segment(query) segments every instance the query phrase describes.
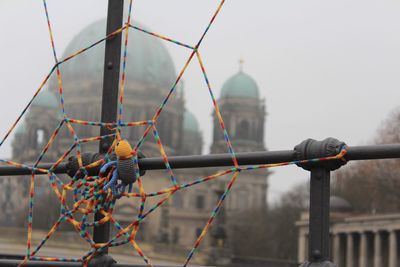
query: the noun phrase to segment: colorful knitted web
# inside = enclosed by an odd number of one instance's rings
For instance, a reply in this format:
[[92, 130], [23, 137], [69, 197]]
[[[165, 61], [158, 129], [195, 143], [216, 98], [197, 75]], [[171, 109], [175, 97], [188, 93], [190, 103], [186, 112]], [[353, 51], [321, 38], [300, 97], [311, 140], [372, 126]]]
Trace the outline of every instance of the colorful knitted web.
[[[163, 204], [179, 190], [210, 181], [222, 176], [231, 175], [231, 178], [202, 231], [184, 261], [183, 266], [187, 266], [208, 231], [241, 171], [247, 171], [312, 161], [318, 161], [340, 159], [344, 160], [345, 148], [336, 156], [318, 159], [252, 166], [239, 166], [215, 97], [202, 60], [199, 49], [205, 36], [214, 22], [225, 1], [222, 0], [199, 40], [194, 46], [186, 44], [147, 30], [131, 25], [132, 0], [130, 0], [128, 18], [122, 27], [91, 45], [63, 59], [59, 60], [57, 56], [46, 0], [43, 1], [55, 64], [38, 88], [29, 102], [0, 142], [0, 147], [9, 136], [47, 82], [52, 73], [56, 72], [57, 76], [60, 102], [60, 107], [63, 117], [51, 136], [33, 165], [29, 165], [7, 160], [0, 160], [4, 164], [26, 168], [32, 171], [30, 182], [27, 248], [26, 258], [20, 263], [21, 267], [30, 260], [82, 262], [85, 267], [92, 257], [106, 248], [119, 246], [130, 243], [147, 265], [153, 266], [150, 260], [141, 249], [135, 238], [142, 221]], [[232, 167], [208, 176], [199, 178], [189, 183], [179, 184], [169, 163], [168, 157], [163, 147], [157, 128], [157, 122], [170, 97], [174, 93], [177, 86], [188, 66], [196, 56], [202, 71], [227, 147], [232, 159]], [[115, 141], [104, 158], [87, 166], [83, 166], [81, 144], [102, 140], [111, 136], [118, 140], [123, 133], [122, 128], [140, 126], [147, 126], [140, 139], [134, 147], [135, 154], [143, 143], [148, 135], [152, 132], [169, 174], [171, 186], [157, 192], [146, 192], [143, 186], [142, 179], [136, 171], [139, 193], [123, 193], [122, 197], [140, 198], [137, 217], [126, 227], [122, 227], [113, 216], [116, 200], [112, 195], [111, 190], [103, 190], [105, 184], [110, 181], [111, 177], [89, 176], [87, 171], [91, 168], [105, 164], [109, 161], [109, 155], [114, 151]], [[78, 120], [70, 117], [64, 106], [63, 85], [59, 66], [65, 62], [79, 55], [110, 38], [121, 33], [125, 33], [122, 67], [122, 73], [119, 90], [118, 117], [116, 122], [110, 123]], [[150, 120], [127, 122], [123, 120], [123, 107], [127, 59], [127, 51], [130, 29], [137, 30], [150, 35], [186, 48], [192, 51], [170, 90]], [[32, 227], [35, 192], [35, 171], [48, 176], [52, 188], [59, 200], [61, 205], [60, 216], [57, 221], [38, 245], [32, 250]], [[90, 245], [91, 249], [80, 258], [37, 257], [37, 253], [63, 222], [67, 222], [71, 224], [79, 235]], [[72, 145], [54, 164], [50, 169], [39, 169], [38, 165], [55, 140], [60, 130], [63, 126], [67, 127], [74, 140]], [[83, 178], [74, 176], [69, 183], [65, 183], [52, 171], [71, 154], [74, 149], [81, 169], [78, 173], [85, 174]], [[89, 231], [94, 227], [109, 222], [119, 231], [116, 235], [111, 237], [107, 243], [95, 243]], [[74, 124], [90, 126], [103, 126], [114, 130], [114, 134], [80, 139], [74, 128]], [[146, 211], [145, 204], [147, 199], [156, 196], [162, 196], [161, 200]], [[66, 199], [67, 192], [73, 192], [73, 205], [69, 206]], [[105, 217], [97, 221], [90, 221], [93, 213], [100, 213]]]

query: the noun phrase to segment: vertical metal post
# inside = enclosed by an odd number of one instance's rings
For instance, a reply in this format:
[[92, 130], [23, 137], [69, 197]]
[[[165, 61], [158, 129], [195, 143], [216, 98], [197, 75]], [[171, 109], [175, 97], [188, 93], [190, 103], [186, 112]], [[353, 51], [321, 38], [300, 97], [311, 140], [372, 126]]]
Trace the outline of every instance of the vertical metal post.
[[[310, 191], [309, 224], [309, 260], [301, 265], [301, 267], [307, 267], [311, 266], [320, 267], [335, 267], [336, 265], [329, 261], [330, 253], [330, 233], [329, 229], [330, 223], [330, 172], [339, 168], [347, 162], [339, 158], [343, 148], [347, 146], [345, 143], [333, 138], [328, 138], [321, 141], [317, 141], [312, 139], [307, 139], [295, 147], [295, 150], [299, 163], [296, 164], [306, 170], [311, 172]], [[330, 157], [338, 157], [330, 160], [317, 160], [305, 161], [309, 159], [320, 159]]]
[[327, 259], [330, 257], [329, 252], [330, 239], [329, 233], [330, 199], [330, 170], [325, 168], [317, 167], [311, 169], [310, 197], [309, 220], [309, 262], [329, 260]]
[[[103, 87], [101, 121], [104, 122], [116, 122], [117, 117], [118, 94], [120, 69], [121, 53], [121, 45], [122, 35], [118, 34], [106, 40], [105, 53]], [[123, 19], [124, 0], [109, 0], [108, 3], [107, 28], [107, 35], [122, 27]], [[93, 233], [93, 238], [96, 243], [103, 243], [109, 241], [110, 231], [110, 223], [106, 223], [96, 227], [94, 227]], [[100, 142], [99, 153], [106, 153], [112, 143], [112, 138], [108, 139], [104, 139]], [[111, 131], [105, 127], [101, 127], [100, 135], [106, 135], [111, 133]], [[102, 214], [96, 212], [95, 217], [96, 221], [103, 218]], [[108, 249], [103, 252], [107, 253]]]

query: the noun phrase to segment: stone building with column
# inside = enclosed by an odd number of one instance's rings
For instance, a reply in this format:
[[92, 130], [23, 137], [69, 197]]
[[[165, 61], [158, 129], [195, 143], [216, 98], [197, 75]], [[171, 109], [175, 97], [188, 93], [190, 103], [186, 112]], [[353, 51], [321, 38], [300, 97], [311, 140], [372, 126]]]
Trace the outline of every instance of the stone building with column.
[[[366, 215], [353, 213], [350, 204], [345, 200], [341, 198], [333, 196], [331, 199], [331, 219], [330, 232], [331, 236], [330, 241], [330, 250], [331, 261], [341, 267], [398, 267], [400, 263], [400, 214], [372, 214]], [[296, 224], [299, 230], [298, 241], [298, 262], [304, 262], [308, 257], [308, 213], [304, 212], [299, 220]]]

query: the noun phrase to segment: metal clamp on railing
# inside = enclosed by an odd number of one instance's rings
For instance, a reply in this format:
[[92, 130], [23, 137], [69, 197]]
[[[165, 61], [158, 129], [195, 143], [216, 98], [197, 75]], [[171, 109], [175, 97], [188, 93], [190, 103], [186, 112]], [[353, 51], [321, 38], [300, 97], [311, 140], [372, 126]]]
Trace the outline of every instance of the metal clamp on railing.
[[[317, 167], [327, 169], [331, 171], [338, 169], [347, 163], [344, 157], [343, 149], [347, 147], [345, 143], [334, 138], [330, 137], [325, 139], [321, 141], [317, 141], [313, 139], [308, 139], [304, 141], [295, 147], [296, 156], [299, 161], [305, 161], [297, 163], [297, 166], [301, 167], [306, 170], [311, 171], [312, 169]], [[314, 161], [309, 159], [319, 159]], [[336, 156], [336, 160], [334, 159]]]
[[89, 261], [88, 266], [89, 267], [110, 267], [117, 262], [112, 258], [112, 257], [107, 254], [97, 254]]
[[[78, 179], [82, 179], [85, 175], [79, 166], [78, 158], [75, 156], [70, 156], [65, 166], [66, 168], [66, 173], [72, 178], [76, 176]], [[96, 153], [83, 153], [81, 157], [83, 166], [87, 166], [91, 164], [100, 160], [104, 159], [104, 154]], [[89, 176], [94, 176], [99, 174], [102, 165], [101, 165], [86, 169], [85, 170]], [[144, 159], [145, 155], [140, 151], [137, 152], [138, 159]], [[144, 176], [147, 170], [139, 169], [140, 176]], [[114, 153], [110, 155], [110, 160], [113, 161], [117, 158]]]
[[[81, 179], [85, 176], [84, 172], [80, 170], [78, 159], [76, 156], [72, 156], [68, 158], [68, 161], [66, 165], [66, 173], [72, 178], [76, 176], [76, 178]], [[104, 156], [99, 153], [83, 153], [81, 157], [82, 161], [82, 165], [85, 166], [102, 159], [103, 157]], [[96, 166], [96, 167], [86, 169], [87, 174], [91, 176], [93, 176], [98, 174], [100, 170], [100, 166]]]

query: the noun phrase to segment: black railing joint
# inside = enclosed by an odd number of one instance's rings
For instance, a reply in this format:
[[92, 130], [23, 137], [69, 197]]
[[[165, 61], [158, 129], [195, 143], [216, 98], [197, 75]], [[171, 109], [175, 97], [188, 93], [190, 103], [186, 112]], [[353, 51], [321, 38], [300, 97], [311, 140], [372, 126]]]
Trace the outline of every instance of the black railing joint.
[[304, 263], [299, 267], [336, 267], [338, 266], [333, 263], [329, 261], [318, 261], [310, 262], [308, 261]]
[[322, 258], [321, 251], [317, 249], [313, 251], [312, 254], [312, 259], [316, 261], [322, 260], [320, 259]]
[[[329, 137], [321, 141], [317, 141], [313, 139], [308, 139], [297, 145], [294, 149], [296, 153], [297, 160], [301, 161], [305, 160], [314, 159], [319, 159], [323, 158], [332, 157], [339, 155], [344, 147], [346, 147], [345, 143], [334, 138]], [[312, 161], [297, 163], [298, 166], [304, 169], [309, 171], [313, 168], [320, 167], [325, 168], [332, 171], [337, 169], [346, 164], [346, 160], [341, 159], [337, 159], [325, 160]]]
[[97, 254], [91, 259], [90, 260], [88, 264], [88, 267], [109, 267], [113, 266], [116, 262], [112, 257], [106, 254]]
[[102, 142], [101, 147], [103, 150], [107, 150], [111, 145], [112, 143], [109, 137], [108, 140], [104, 140], [104, 142]]
[[[69, 157], [67, 162], [65, 166], [66, 170], [66, 172], [71, 178], [77, 176], [77, 178], [83, 178], [85, 175], [84, 171], [82, 171], [79, 165], [78, 159], [76, 156], [73, 156]], [[83, 153], [81, 156], [83, 166], [86, 166], [103, 158], [104, 157], [102, 154], [98, 153]], [[91, 168], [85, 169], [85, 171], [88, 175], [93, 176], [98, 175], [100, 168], [98, 167], [93, 167], [95, 168]]]
[[[67, 174], [72, 178], [76, 176], [80, 179], [84, 177], [84, 172], [80, 169], [77, 156], [72, 156], [68, 158], [68, 162], [65, 166]], [[82, 161], [84, 167], [104, 158], [105, 156], [104, 154], [96, 153], [82, 153]], [[90, 176], [95, 176], [99, 174], [101, 165], [85, 169], [84, 170]], [[139, 160], [146, 158], [143, 152], [138, 149], [137, 155]], [[140, 176], [144, 176], [147, 171], [139, 167]], [[110, 160], [116, 160], [116, 156], [114, 152], [110, 156]], [[1, 168], [0, 170], [0, 176], [1, 174]]]

